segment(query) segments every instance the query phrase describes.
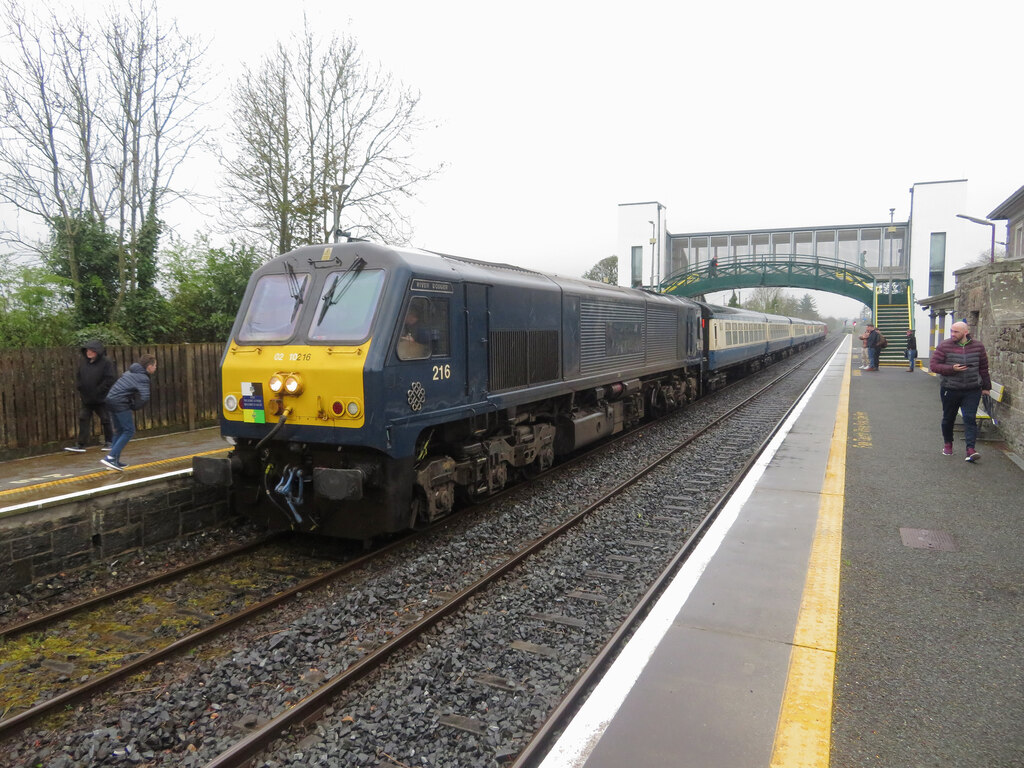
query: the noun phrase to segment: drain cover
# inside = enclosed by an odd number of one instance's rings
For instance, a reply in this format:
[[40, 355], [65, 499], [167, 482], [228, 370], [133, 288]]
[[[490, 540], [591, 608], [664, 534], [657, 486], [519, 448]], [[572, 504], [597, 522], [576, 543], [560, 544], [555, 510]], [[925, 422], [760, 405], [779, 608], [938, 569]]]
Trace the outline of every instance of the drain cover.
[[956, 546], [952, 538], [948, 533], [924, 529], [900, 528], [900, 533], [903, 544], [908, 547], [946, 551], [957, 551]]

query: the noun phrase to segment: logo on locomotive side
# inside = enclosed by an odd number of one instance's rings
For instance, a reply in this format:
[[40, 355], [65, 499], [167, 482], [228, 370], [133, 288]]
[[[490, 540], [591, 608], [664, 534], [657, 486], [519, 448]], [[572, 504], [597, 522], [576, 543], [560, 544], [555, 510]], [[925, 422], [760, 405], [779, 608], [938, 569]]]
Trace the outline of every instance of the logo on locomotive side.
[[440, 293], [446, 293], [450, 294], [453, 292], [452, 283], [444, 281], [437, 281], [417, 278], [412, 280], [411, 289], [418, 291]]

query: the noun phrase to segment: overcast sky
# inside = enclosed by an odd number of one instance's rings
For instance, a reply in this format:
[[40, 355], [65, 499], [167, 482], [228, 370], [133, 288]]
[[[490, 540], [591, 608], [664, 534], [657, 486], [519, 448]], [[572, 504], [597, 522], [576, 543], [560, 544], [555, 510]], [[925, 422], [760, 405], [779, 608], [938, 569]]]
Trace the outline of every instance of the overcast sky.
[[[161, 13], [209, 41], [215, 92], [226, 93], [242, 62], [254, 64], [278, 41], [301, 29], [304, 10], [317, 31], [353, 35], [365, 54], [421, 93], [421, 115], [436, 125], [417, 142], [421, 166], [446, 163], [444, 174], [423, 187], [411, 211], [415, 245], [459, 255], [578, 275], [615, 250], [618, 203], [657, 200], [666, 205], [669, 231], [790, 227], [887, 221], [892, 207], [898, 221], [909, 216], [909, 187], [916, 181], [969, 178], [971, 215], [984, 216], [1023, 184], [1019, 36], [1024, 24], [1024, 2], [862, 1], [851, 3], [743, 1], [577, 2], [521, 0], [515, 3], [384, 0], [247, 0], [165, 0]], [[179, 213], [179, 233], [189, 237], [204, 217]], [[200, 186], [212, 180], [208, 164], [188, 182]]]

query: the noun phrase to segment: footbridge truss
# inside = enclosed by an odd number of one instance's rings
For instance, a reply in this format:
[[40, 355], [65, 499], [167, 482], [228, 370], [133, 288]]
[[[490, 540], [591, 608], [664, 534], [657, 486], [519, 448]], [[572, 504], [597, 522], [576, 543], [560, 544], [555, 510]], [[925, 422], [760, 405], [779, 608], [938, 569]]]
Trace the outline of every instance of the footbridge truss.
[[762, 286], [803, 288], [830, 292], [858, 300], [871, 308], [874, 303], [875, 275], [866, 268], [844, 261], [798, 254], [772, 254], [736, 257], [720, 264], [705, 262], [696, 269], [675, 273], [660, 284], [659, 292], [688, 297], [709, 294], [718, 291]]

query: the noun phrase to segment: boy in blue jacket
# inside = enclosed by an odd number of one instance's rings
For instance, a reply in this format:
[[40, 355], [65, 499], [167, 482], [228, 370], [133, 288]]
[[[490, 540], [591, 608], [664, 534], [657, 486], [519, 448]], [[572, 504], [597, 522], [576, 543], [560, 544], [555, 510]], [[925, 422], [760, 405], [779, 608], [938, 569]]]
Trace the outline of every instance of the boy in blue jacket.
[[117, 471], [123, 471], [127, 465], [120, 461], [121, 453], [135, 432], [135, 426], [133, 412], [143, 406], [150, 399], [150, 378], [157, 369], [156, 357], [152, 355], [143, 355], [113, 385], [107, 395], [106, 405], [111, 417], [114, 433], [114, 438], [110, 452], [101, 462], [106, 468]]

